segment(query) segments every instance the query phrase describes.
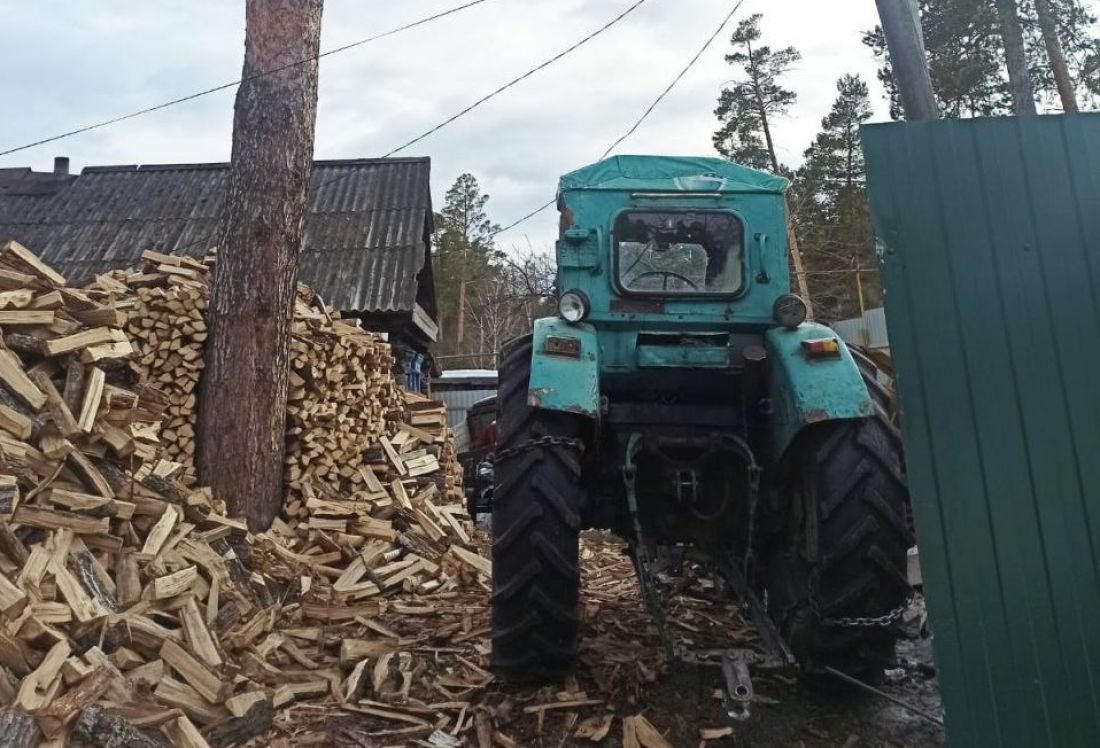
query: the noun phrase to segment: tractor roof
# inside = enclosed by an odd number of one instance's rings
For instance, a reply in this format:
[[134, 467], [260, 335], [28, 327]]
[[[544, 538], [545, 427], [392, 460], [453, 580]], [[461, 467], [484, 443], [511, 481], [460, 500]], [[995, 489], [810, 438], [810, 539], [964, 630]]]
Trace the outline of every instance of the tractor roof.
[[612, 157], [564, 175], [559, 184], [560, 190], [627, 190], [635, 192], [723, 192], [783, 194], [789, 183], [785, 178], [730, 162], [719, 158], [699, 157], [638, 156], [625, 155]]

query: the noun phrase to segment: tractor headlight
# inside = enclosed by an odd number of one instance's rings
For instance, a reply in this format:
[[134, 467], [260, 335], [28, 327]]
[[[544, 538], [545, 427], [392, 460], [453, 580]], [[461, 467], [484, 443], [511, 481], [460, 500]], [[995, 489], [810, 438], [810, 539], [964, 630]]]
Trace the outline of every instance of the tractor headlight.
[[589, 310], [589, 302], [585, 294], [578, 290], [571, 290], [562, 294], [559, 300], [559, 314], [567, 323], [578, 323], [587, 317]]
[[777, 298], [773, 306], [773, 315], [776, 322], [783, 327], [790, 329], [796, 328], [807, 319], [807, 305], [799, 296], [792, 294], [787, 294]]

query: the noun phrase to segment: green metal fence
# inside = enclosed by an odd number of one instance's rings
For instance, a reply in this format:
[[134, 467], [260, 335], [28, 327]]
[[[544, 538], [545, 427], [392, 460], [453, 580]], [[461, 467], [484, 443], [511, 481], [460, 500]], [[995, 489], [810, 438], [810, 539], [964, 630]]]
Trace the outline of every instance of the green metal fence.
[[1082, 115], [874, 125], [862, 129], [872, 207], [882, 260], [890, 343], [898, 375], [909, 478], [950, 743], [955, 746], [1100, 746], [1100, 115]]

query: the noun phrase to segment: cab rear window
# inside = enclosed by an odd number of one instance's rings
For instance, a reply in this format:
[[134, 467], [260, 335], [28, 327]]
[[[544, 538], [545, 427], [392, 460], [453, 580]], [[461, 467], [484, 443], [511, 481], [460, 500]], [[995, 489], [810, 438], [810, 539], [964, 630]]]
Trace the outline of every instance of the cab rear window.
[[736, 293], [741, 288], [743, 280], [743, 227], [739, 219], [731, 213], [715, 211], [627, 211], [617, 217], [614, 228], [616, 262], [619, 284], [625, 291], [666, 295], [723, 295]]

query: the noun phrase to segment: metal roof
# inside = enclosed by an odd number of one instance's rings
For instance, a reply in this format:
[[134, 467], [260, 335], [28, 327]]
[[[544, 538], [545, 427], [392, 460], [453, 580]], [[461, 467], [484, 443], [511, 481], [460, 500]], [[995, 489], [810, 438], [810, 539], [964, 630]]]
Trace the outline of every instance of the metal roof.
[[[144, 249], [201, 257], [220, 237], [229, 163], [86, 167], [79, 176], [61, 177], [8, 168], [0, 173], [0, 241], [15, 239], [34, 251], [75, 284], [104, 271], [135, 265]], [[430, 237], [432, 222], [428, 157], [315, 161], [298, 278], [318, 291], [331, 307], [347, 311], [410, 312], [418, 301], [420, 275], [430, 287]]]

